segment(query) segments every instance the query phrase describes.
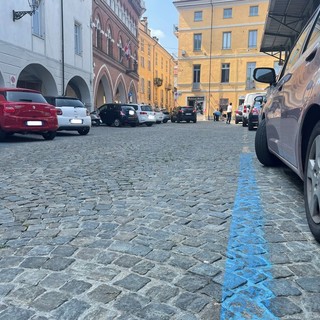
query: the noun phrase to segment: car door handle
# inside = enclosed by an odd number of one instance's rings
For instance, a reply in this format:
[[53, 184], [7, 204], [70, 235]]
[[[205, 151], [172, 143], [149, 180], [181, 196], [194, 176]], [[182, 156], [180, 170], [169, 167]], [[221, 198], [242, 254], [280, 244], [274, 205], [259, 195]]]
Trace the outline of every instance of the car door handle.
[[305, 60], [307, 62], [309, 62], [313, 60], [316, 55], [317, 49], [314, 49], [311, 53]]

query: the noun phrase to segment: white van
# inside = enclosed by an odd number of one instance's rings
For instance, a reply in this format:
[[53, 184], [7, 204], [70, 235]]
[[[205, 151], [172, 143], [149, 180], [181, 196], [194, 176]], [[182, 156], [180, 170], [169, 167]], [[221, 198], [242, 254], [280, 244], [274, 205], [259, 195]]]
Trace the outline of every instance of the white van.
[[257, 96], [262, 95], [266, 95], [266, 92], [259, 92], [255, 93], [250, 93], [246, 94], [245, 99], [243, 104], [242, 117], [242, 126], [245, 127], [248, 125], [248, 117], [250, 106], [252, 106], [254, 101], [254, 98]]

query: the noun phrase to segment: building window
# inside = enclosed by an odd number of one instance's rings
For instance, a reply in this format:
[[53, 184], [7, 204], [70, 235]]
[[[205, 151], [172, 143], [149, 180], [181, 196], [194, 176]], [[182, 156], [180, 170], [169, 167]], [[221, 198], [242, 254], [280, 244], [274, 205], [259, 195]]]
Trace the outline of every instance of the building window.
[[144, 58], [142, 55], [141, 60], [141, 67], [144, 68], [145, 66]]
[[152, 61], [148, 60], [148, 71], [151, 71], [151, 62]]
[[250, 6], [249, 12], [249, 16], [258, 16], [258, 6]]
[[195, 89], [199, 89], [200, 87], [201, 68], [201, 65], [197, 65], [199, 64], [193, 66], [193, 88]]
[[74, 26], [74, 32], [75, 50], [75, 54], [81, 55], [82, 51], [82, 47], [81, 30], [81, 25], [79, 23], [75, 23]]
[[223, 32], [223, 38], [222, 49], [231, 49], [231, 32]]
[[202, 11], [195, 11], [194, 14], [194, 19], [195, 23], [197, 21], [202, 21], [203, 19], [202, 15]]
[[232, 8], [225, 8], [223, 12], [223, 18], [228, 19], [228, 18], [232, 18]]
[[141, 43], [140, 47], [142, 52], [144, 52], [144, 39], [141, 39]]
[[248, 40], [248, 47], [251, 48], [256, 48], [257, 46], [257, 30], [251, 30], [249, 31]]
[[145, 86], [144, 78], [141, 78], [141, 93], [144, 94], [145, 90], [144, 86]]
[[148, 99], [150, 102], [151, 98], [151, 81], [148, 81], [148, 89], [147, 87], [148, 93]]
[[42, 17], [42, 6], [40, 5], [37, 10], [36, 10], [32, 16], [32, 31], [33, 35], [35, 35], [39, 37], [43, 37]]
[[230, 64], [228, 63], [224, 63], [222, 64], [221, 77], [221, 82], [224, 83], [229, 83], [230, 66]]
[[255, 88], [255, 83], [253, 77], [253, 72], [256, 67], [256, 63], [254, 62], [248, 62], [247, 65], [246, 86], [246, 89], [251, 89]]
[[113, 57], [113, 42], [111, 29], [112, 28], [108, 27], [107, 34], [107, 54], [112, 57]]
[[194, 34], [194, 51], [198, 51], [201, 50], [202, 34]]
[[99, 21], [98, 20], [96, 31], [96, 38], [97, 44], [96, 42], [97, 48], [99, 48], [101, 51], [102, 49], [102, 34]]

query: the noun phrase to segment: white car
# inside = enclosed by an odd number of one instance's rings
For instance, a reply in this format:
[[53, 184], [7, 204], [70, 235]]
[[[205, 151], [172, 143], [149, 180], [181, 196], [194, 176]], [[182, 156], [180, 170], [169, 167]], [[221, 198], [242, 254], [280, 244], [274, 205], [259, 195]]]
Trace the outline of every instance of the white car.
[[162, 111], [160, 109], [156, 108], [154, 110], [156, 118], [156, 123], [158, 124], [162, 123], [164, 119], [164, 115]]
[[57, 111], [58, 124], [59, 126], [58, 131], [77, 131], [81, 135], [86, 135], [89, 133], [91, 126], [91, 120], [90, 113], [84, 105], [79, 99], [72, 97], [58, 96], [60, 97], [50, 97], [46, 96], [45, 98], [47, 102], [56, 107]]
[[135, 109], [138, 116], [140, 126], [141, 124], [145, 124], [148, 126], [152, 126], [155, 122], [156, 124], [156, 113], [155, 113], [150, 105], [138, 104], [130, 104], [130, 106], [131, 106]]
[[248, 125], [248, 117], [250, 109], [253, 105], [255, 97], [258, 96], [265, 96], [266, 94], [266, 92], [258, 92], [256, 93], [250, 93], [246, 94], [245, 99], [243, 104], [242, 117], [242, 126], [245, 127]]

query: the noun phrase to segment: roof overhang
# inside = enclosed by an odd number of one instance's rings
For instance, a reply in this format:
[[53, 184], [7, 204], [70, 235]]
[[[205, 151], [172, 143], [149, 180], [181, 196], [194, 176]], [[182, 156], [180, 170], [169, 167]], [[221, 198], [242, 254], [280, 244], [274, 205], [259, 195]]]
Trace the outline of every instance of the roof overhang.
[[320, 0], [270, 0], [263, 38], [261, 44], [260, 51], [276, 57], [281, 60], [281, 52], [288, 52], [294, 44], [296, 39], [320, 3]]

